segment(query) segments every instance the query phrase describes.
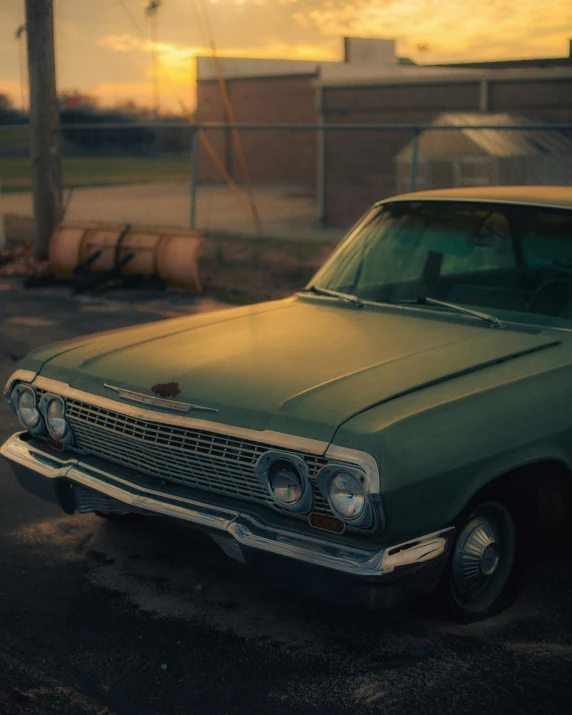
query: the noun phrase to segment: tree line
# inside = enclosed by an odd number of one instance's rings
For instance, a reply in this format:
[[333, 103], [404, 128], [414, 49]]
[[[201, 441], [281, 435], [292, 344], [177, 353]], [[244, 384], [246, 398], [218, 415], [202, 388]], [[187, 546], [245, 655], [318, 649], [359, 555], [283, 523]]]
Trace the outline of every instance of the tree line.
[[[149, 111], [133, 102], [127, 102], [112, 108], [102, 108], [90, 97], [75, 93], [71, 95], [61, 95], [60, 100], [60, 122], [63, 126], [62, 131], [62, 145], [63, 153], [69, 155], [87, 155], [110, 156], [116, 155], [175, 154], [190, 151], [190, 131], [185, 127], [151, 127], [142, 125], [149, 122]], [[8, 95], [0, 94], [0, 126], [21, 126], [29, 123], [27, 114], [15, 108]], [[14, 135], [11, 154], [27, 154], [27, 141], [22, 141], [21, 132]], [[185, 119], [176, 115], [166, 114], [158, 118], [161, 123], [181, 123]], [[81, 127], [82, 123], [92, 125], [88, 127]], [[125, 126], [107, 126], [112, 124]]]

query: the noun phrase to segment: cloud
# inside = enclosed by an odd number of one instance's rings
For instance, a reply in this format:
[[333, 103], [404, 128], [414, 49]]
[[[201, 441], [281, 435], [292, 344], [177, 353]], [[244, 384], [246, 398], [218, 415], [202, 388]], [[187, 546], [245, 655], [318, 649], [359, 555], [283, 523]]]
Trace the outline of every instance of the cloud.
[[[168, 106], [175, 109], [180, 103], [177, 95], [190, 93], [194, 100], [194, 87], [196, 80], [195, 56], [200, 55], [211, 55], [211, 49], [203, 45], [186, 45], [159, 41], [155, 45], [158, 75], [164, 102]], [[336, 58], [331, 50], [318, 44], [291, 44], [276, 38], [269, 38], [266, 45], [253, 47], [246, 45], [222, 48], [217, 53], [222, 57], [257, 57], [264, 58], [273, 57], [295, 59], [328, 60]], [[91, 93], [105, 103], [109, 101], [109, 97], [124, 99], [131, 96], [139, 102], [143, 96], [148, 102], [151, 90], [149, 81], [107, 82], [98, 85]], [[106, 35], [98, 39], [98, 44], [114, 52], [123, 53], [129, 52], [150, 53], [152, 47], [150, 42], [142, 40], [128, 33], [118, 35]], [[148, 62], [141, 71], [145, 77], [151, 78], [151, 66]]]
[[[8, 95], [13, 102], [17, 102], [19, 107], [20, 89], [20, 85], [19, 81], [7, 80], [0, 80], [0, 95]], [[27, 87], [25, 84], [24, 89], [27, 93]]]
[[124, 53], [142, 49], [148, 44], [128, 33], [124, 33], [122, 34], [107, 34], [97, 39], [96, 44], [111, 51]]
[[302, 28], [313, 27], [324, 36], [351, 34], [400, 38], [404, 47], [412, 48], [421, 42], [427, 42], [432, 49], [431, 55], [453, 56], [457, 59], [474, 59], [504, 56], [531, 56], [535, 54], [558, 55], [565, 49], [572, 25], [572, 3], [568, 0], [551, 0], [550, 9], [534, 0], [427, 0], [272, 0], [292, 9], [292, 15]]
[[97, 86], [90, 94], [99, 100], [104, 105], [113, 104], [128, 100], [132, 100], [144, 106], [152, 106], [152, 86], [150, 81], [142, 81], [140, 82], [105, 82]]
[[[222, 47], [217, 49], [217, 53], [221, 56], [232, 57], [259, 57], [264, 58], [273, 57], [293, 59], [334, 59], [334, 54], [329, 48], [317, 43], [292, 43], [273, 36], [267, 38], [265, 44], [252, 46], [248, 44]], [[184, 45], [179, 43], [159, 41], [155, 44], [155, 50], [163, 62], [175, 62], [199, 55], [210, 55], [212, 50], [207, 44]], [[105, 35], [97, 40], [98, 45], [112, 51], [123, 53], [137, 51], [150, 53], [153, 43], [138, 38], [128, 33], [124, 33], [120, 35]]]
[[[294, 58], [315, 60], [342, 59], [342, 35], [395, 37], [399, 54], [410, 56], [420, 62], [438, 62], [567, 55], [572, 25], [572, 1], [552, 0], [541, 4], [536, 0], [239, 0], [205, 0], [219, 55]], [[151, 73], [149, 23], [144, 11], [149, 0], [126, 0], [131, 19], [120, 1], [88, 3], [72, 0], [57, 0], [55, 18], [56, 46], [59, 89], [74, 87], [85, 92], [102, 92], [103, 87], [114, 87], [123, 94], [130, 87], [139, 95], [149, 83]], [[161, 96], [169, 103], [167, 85], [171, 80], [184, 95], [191, 96], [194, 79], [194, 55], [208, 53], [208, 38], [202, 33], [190, 0], [170, 0], [162, 4], [158, 17], [158, 37], [157, 51], [162, 79]], [[16, 44], [11, 33], [9, 38], [0, 41], [0, 63], [5, 90], [19, 103], [18, 56]], [[22, 20], [23, 7], [0, 1], [1, 13], [5, 25], [16, 27]], [[430, 51], [419, 52], [419, 44], [429, 44]]]
[[319, 44], [302, 43], [300, 44], [286, 42], [272, 37], [265, 45], [253, 48], [246, 47], [230, 48], [225, 48], [224, 51], [219, 53], [224, 56], [274, 58], [313, 60], [322, 60], [324, 61], [338, 59], [333, 51], [329, 48]]

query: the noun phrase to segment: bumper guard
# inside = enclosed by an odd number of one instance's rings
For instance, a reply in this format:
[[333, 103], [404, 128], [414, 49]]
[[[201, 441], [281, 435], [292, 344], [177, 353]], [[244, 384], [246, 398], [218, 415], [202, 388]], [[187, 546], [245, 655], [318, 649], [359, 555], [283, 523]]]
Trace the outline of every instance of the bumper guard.
[[191, 523], [216, 535], [230, 537], [243, 549], [282, 556], [306, 564], [333, 570], [354, 577], [377, 580], [397, 571], [410, 571], [425, 565], [437, 565], [446, 555], [453, 529], [449, 528], [400, 544], [381, 547], [377, 544], [370, 548], [335, 543], [330, 539], [300, 533], [263, 524], [254, 516], [235, 510], [217, 506], [174, 494], [169, 494], [131, 482], [117, 472], [102, 468], [80, 457], [59, 456], [36, 445], [24, 431], [13, 435], [0, 449], [0, 454], [5, 458], [24, 487], [35, 493], [62, 503], [55, 483], [73, 483], [107, 496], [134, 509], [176, 518]]

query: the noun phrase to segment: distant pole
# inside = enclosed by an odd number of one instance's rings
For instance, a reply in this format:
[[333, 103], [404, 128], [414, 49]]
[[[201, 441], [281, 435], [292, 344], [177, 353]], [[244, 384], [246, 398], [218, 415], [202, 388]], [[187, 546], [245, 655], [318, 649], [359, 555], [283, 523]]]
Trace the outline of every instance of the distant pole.
[[161, 4], [160, 0], [151, 0], [146, 8], [146, 12], [150, 19], [151, 39], [152, 82], [153, 92], [153, 109], [154, 117], [157, 118], [160, 112], [160, 102], [159, 87], [157, 65], [157, 55], [156, 51], [157, 39], [157, 12]]
[[25, 24], [21, 24], [17, 29], [15, 35], [18, 41], [19, 63], [20, 88], [21, 102], [21, 110], [23, 114], [25, 111], [24, 88], [24, 58], [22, 38], [23, 35], [26, 30]]
[[410, 191], [413, 192], [416, 190], [416, 186], [418, 165], [419, 141], [420, 131], [417, 127], [414, 132], [412, 151], [411, 173], [410, 178]]
[[0, 182], [0, 251], [6, 247], [6, 238], [5, 229], [4, 216], [1, 211], [2, 201], [1, 202], [2, 196], [2, 186]]
[[189, 225], [190, 229], [196, 229], [196, 204], [197, 194], [198, 172], [198, 166], [199, 142], [198, 131], [195, 127], [191, 127], [191, 171], [190, 194], [190, 218]]
[[30, 148], [35, 226], [35, 244], [36, 254], [39, 259], [47, 259], [50, 237], [61, 218], [62, 190], [61, 153], [59, 127], [59, 111], [56, 89], [55, 68], [53, 12], [53, 0], [25, 0], [30, 94]]
[[[320, 127], [317, 131], [317, 174], [316, 181], [318, 214], [317, 219], [317, 226], [324, 227], [327, 223], [327, 170], [326, 165], [327, 143], [327, 131]], [[318, 87], [317, 95], [318, 124], [323, 126], [326, 122], [326, 117], [324, 111], [324, 87]]]

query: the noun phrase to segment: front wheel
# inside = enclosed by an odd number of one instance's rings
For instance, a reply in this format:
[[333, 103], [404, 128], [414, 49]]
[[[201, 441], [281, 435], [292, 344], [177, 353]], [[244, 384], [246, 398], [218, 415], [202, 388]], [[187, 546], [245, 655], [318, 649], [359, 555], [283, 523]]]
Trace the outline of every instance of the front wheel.
[[450, 614], [458, 620], [468, 622], [480, 620], [493, 616], [511, 605], [518, 595], [518, 576], [517, 559], [518, 535], [515, 521], [510, 511], [501, 502], [489, 501], [476, 506], [459, 528], [457, 539], [442, 582], [440, 591]]

